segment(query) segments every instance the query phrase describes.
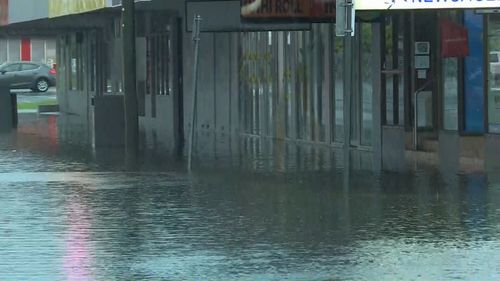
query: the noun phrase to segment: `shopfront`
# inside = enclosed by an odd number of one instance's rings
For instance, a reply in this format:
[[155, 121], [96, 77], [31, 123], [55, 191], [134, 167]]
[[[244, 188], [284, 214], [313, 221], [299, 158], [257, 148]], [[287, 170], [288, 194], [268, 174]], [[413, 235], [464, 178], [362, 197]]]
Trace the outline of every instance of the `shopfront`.
[[[332, 144], [338, 146], [349, 146], [372, 151], [374, 139], [378, 136], [373, 132], [379, 119], [373, 117], [380, 115], [378, 103], [373, 102], [379, 98], [377, 66], [379, 62], [380, 43], [379, 25], [377, 21], [358, 21], [356, 37], [335, 37], [335, 8], [334, 1], [297, 1], [294, 9], [278, 9], [280, 1], [268, 1], [259, 10], [242, 18], [247, 22], [260, 23], [263, 31], [241, 33], [240, 40], [240, 111], [244, 133], [308, 142]], [[310, 23], [309, 27], [302, 30], [265, 31], [266, 25], [277, 22]]]
[[[500, 93], [499, 88], [500, 74], [500, 17], [493, 8], [499, 4], [495, 1], [439, 2], [419, 2], [395, 1], [391, 4], [383, 3], [388, 1], [357, 1], [357, 9], [362, 10], [382, 11], [383, 15], [382, 48], [385, 52], [382, 56], [382, 112], [383, 140], [385, 152], [393, 151], [395, 139], [404, 137], [405, 149], [415, 149], [429, 151], [439, 151], [440, 158], [458, 162], [461, 157], [483, 158], [498, 150], [498, 135], [500, 131]], [[400, 126], [398, 134], [393, 133]]]
[[487, 110], [488, 114], [488, 124], [487, 128], [489, 133], [496, 134], [500, 134], [500, 14], [490, 14], [485, 17], [487, 18], [486, 22], [487, 26], [486, 49], [487, 57], [486, 66], [488, 70], [486, 73], [487, 75], [487, 100], [488, 106]]
[[312, 23], [311, 30], [273, 32], [243, 33], [241, 42], [241, 91], [244, 97], [242, 103], [245, 133], [335, 144], [374, 151], [381, 150], [383, 167], [399, 167], [405, 159], [405, 151], [414, 150], [438, 153], [441, 159], [458, 164], [463, 157], [483, 159], [495, 147], [497, 136], [500, 132], [500, 15], [486, 8], [497, 5], [494, 1], [477, 1], [440, 3], [396, 1], [389, 7], [382, 1], [357, 1], [357, 20], [355, 36], [351, 38], [335, 37], [333, 23]]
[[[235, 101], [237, 118], [231, 119], [231, 126], [239, 125], [236, 131], [249, 135], [303, 142], [317, 143], [369, 151], [387, 168], [403, 167], [408, 150], [428, 151], [442, 154], [442, 159], [469, 157], [484, 157], [484, 138], [499, 130], [500, 121], [495, 97], [499, 95], [500, 73], [495, 67], [500, 61], [500, 48], [496, 48], [495, 14], [485, 15], [483, 9], [495, 1], [443, 2], [439, 3], [398, 1], [389, 6], [383, 1], [356, 1], [356, 28], [354, 37], [337, 37], [335, 33], [335, 12], [331, 1], [241, 1], [245, 8], [261, 3], [259, 7], [242, 16], [243, 22], [252, 24], [254, 30], [229, 33], [236, 57], [237, 79], [239, 85], [231, 90], [230, 103]], [[215, 98], [203, 104], [216, 104], [214, 111], [208, 111], [205, 128], [219, 128], [224, 120], [217, 115], [223, 106], [219, 102], [228, 99], [217, 97], [222, 94], [216, 85], [215, 90], [201, 95]], [[213, 36], [215, 44], [226, 35], [222, 32]], [[284, 28], [276, 30], [275, 24], [283, 24]], [[493, 46], [486, 48], [489, 41]], [[234, 65], [231, 57], [231, 70]]]

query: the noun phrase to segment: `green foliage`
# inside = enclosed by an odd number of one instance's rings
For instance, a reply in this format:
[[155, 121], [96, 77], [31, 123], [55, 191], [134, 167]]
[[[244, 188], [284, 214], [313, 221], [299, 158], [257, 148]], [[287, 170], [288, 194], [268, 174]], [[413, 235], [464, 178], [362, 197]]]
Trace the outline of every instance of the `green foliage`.
[[46, 105], [58, 105], [57, 100], [51, 99], [46, 99], [48, 100], [44, 100], [35, 102], [28, 102], [18, 103], [18, 110], [37, 110], [39, 106]]

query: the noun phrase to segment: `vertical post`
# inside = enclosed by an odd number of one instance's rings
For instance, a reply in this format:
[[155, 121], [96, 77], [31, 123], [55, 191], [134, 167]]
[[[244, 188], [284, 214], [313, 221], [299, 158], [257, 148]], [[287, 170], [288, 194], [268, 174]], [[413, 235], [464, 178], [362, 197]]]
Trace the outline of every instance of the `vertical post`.
[[123, 68], [124, 100], [125, 136], [125, 141], [126, 157], [127, 163], [133, 163], [137, 159], [138, 149], [138, 135], [139, 130], [138, 117], [138, 105], [136, 89], [136, 53], [135, 30], [135, 5], [134, 0], [122, 0], [122, 24]]
[[196, 113], [197, 115], [196, 107], [197, 103], [198, 81], [198, 71], [199, 57], [200, 25], [202, 19], [200, 15], [195, 15], [193, 22], [193, 30], [194, 52], [193, 82], [192, 95], [192, 108], [191, 127], [189, 139], [190, 139], [189, 143], [188, 158], [188, 171], [191, 171], [192, 165], [192, 156], [194, 143], [194, 139], [196, 123]]
[[352, 95], [356, 94], [353, 78], [353, 61], [354, 56], [353, 52], [354, 44], [354, 37], [345, 37], [344, 46], [344, 55], [345, 59], [344, 68], [344, 103], [343, 108], [344, 130], [344, 145], [346, 150], [350, 150], [351, 140], [351, 132], [352, 122], [351, 118], [352, 104], [351, 99]]
[[414, 129], [413, 133], [414, 141], [413, 139], [414, 150], [417, 151], [418, 151], [418, 110], [418, 96], [419, 90], [415, 91], [413, 99], [414, 101]]

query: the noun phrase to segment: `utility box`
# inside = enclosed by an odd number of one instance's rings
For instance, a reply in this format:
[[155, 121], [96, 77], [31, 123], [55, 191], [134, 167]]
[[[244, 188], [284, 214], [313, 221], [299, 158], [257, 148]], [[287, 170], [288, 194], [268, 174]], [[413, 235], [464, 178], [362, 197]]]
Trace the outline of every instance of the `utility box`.
[[10, 88], [6, 85], [0, 85], [0, 132], [8, 132], [17, 127], [18, 118], [17, 115], [17, 96], [10, 93]]

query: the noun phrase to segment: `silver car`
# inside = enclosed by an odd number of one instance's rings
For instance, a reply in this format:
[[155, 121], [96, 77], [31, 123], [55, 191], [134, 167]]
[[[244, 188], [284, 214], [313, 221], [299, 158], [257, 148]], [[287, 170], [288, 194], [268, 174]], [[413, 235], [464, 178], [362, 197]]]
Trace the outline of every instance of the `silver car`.
[[56, 71], [53, 69], [42, 63], [32, 62], [10, 62], [0, 65], [0, 84], [9, 84], [11, 89], [30, 89], [35, 92], [46, 92], [51, 87], [56, 85]]

